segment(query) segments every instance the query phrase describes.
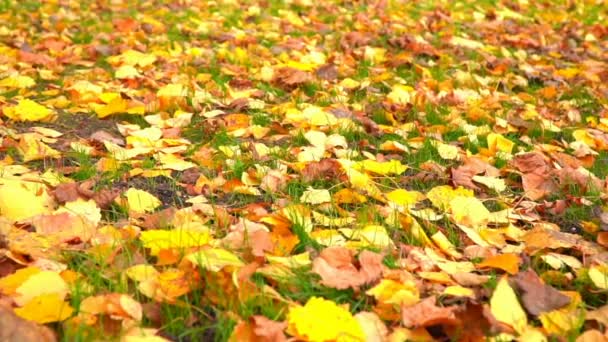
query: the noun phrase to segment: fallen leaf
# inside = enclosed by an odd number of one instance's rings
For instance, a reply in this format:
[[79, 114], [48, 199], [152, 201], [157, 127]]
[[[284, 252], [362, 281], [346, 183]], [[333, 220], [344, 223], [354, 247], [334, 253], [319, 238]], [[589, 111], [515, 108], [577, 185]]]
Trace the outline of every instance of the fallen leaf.
[[436, 306], [436, 297], [429, 297], [411, 306], [402, 306], [402, 321], [405, 326], [411, 328], [426, 327], [436, 325], [453, 325], [457, 323], [457, 319], [455, 313], [455, 307], [440, 307]]
[[44, 120], [52, 114], [52, 111], [46, 107], [37, 103], [37, 102], [28, 99], [20, 100], [16, 106], [8, 107], [3, 108], [3, 113], [8, 117], [14, 120], [19, 121], [37, 121]]
[[512, 275], [519, 273], [519, 267], [520, 259], [518, 255], [506, 253], [489, 257], [485, 259], [480, 263], [477, 264], [477, 267], [482, 268], [494, 268], [501, 269]]
[[53, 322], [63, 321], [71, 316], [74, 310], [67, 302], [64, 302], [60, 295], [56, 293], [46, 293], [31, 299], [23, 306], [14, 310], [16, 314], [22, 318], [42, 324]]
[[521, 300], [524, 307], [530, 314], [537, 316], [544, 312], [549, 312], [553, 310], [558, 309], [570, 303], [570, 298], [562, 294], [554, 288], [543, 283], [536, 273], [530, 269], [526, 271], [520, 272], [515, 276], [511, 278], [511, 281], [519, 291]]
[[357, 341], [365, 341], [365, 335], [363, 329], [359, 323], [346, 308], [339, 306], [332, 301], [316, 297], [311, 297], [304, 306], [295, 306], [290, 309], [287, 315], [287, 319], [288, 325], [287, 330], [288, 334], [300, 339], [311, 341], [336, 341], [340, 340]]
[[50, 328], [39, 325], [31, 321], [25, 320], [16, 315], [11, 309], [0, 305], [0, 341], [7, 341], [32, 342], [53, 342], [57, 341], [57, 338]]
[[158, 207], [163, 203], [158, 199], [149, 193], [145, 191], [133, 188], [128, 189], [124, 195], [126, 196], [128, 208], [138, 213], [142, 213], [154, 211]]
[[514, 329], [519, 333], [523, 333], [527, 326], [528, 322], [526, 314], [520, 305], [517, 297], [514, 291], [509, 285], [508, 278], [504, 275], [498, 282], [490, 300], [491, 313], [498, 321], [508, 325]]
[[359, 256], [360, 269], [354, 266], [353, 251], [343, 247], [328, 247], [321, 252], [319, 257], [313, 260], [313, 271], [321, 276], [321, 283], [326, 286], [341, 289], [345, 289], [351, 287], [355, 289], [362, 285], [370, 283], [376, 280], [380, 277], [382, 270], [382, 255], [364, 250]]

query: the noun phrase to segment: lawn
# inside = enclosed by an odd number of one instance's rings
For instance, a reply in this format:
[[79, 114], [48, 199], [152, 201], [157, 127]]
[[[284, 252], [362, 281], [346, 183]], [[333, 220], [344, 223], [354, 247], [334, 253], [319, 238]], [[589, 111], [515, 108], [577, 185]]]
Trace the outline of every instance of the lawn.
[[419, 0], [320, 1], [302, 0], [63, 1], [0, 0], [0, 341], [152, 341], [608, 341], [608, 334], [608, 4], [604, 1], [441, 1]]

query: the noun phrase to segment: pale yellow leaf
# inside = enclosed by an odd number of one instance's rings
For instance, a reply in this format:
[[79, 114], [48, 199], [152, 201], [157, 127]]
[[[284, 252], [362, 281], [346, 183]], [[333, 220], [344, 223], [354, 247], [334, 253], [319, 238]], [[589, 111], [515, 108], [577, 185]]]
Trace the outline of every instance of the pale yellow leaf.
[[510, 326], [520, 333], [524, 332], [528, 323], [526, 314], [520, 304], [516, 294], [509, 284], [507, 276], [503, 276], [499, 281], [490, 300], [490, 307], [492, 314], [497, 320]]

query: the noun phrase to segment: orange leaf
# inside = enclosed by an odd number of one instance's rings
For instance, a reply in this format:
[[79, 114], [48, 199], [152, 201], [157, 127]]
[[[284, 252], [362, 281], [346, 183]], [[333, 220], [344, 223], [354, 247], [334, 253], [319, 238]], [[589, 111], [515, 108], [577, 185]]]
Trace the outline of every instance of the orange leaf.
[[493, 256], [487, 258], [482, 262], [476, 265], [479, 268], [492, 268], [501, 269], [512, 275], [518, 273], [520, 260], [516, 254], [506, 253], [508, 254], [504, 254]]

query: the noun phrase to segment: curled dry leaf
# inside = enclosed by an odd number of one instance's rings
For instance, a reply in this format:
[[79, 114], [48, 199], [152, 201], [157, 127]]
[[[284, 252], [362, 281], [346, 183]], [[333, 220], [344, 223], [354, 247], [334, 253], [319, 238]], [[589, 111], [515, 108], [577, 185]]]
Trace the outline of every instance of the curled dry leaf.
[[402, 307], [402, 321], [405, 326], [409, 328], [426, 327], [434, 325], [454, 325], [458, 323], [455, 313], [457, 308], [455, 307], [438, 307], [436, 304], [436, 297], [428, 297], [416, 304], [415, 305]]
[[39, 342], [53, 342], [57, 341], [55, 334], [49, 328], [21, 318], [13, 313], [12, 309], [0, 305], [0, 341]]
[[352, 251], [343, 247], [328, 247], [322, 251], [318, 257], [313, 260], [313, 271], [321, 276], [321, 283], [326, 286], [338, 289], [345, 289], [351, 287], [356, 290], [362, 285], [371, 283], [379, 278], [382, 273], [382, 255], [368, 251], [361, 252], [359, 256], [359, 261], [360, 267], [358, 268], [353, 264], [354, 260]]
[[545, 284], [542, 281], [534, 271], [530, 269], [526, 271], [520, 272], [518, 274], [511, 278], [511, 282], [520, 293], [520, 298], [526, 311], [533, 315], [537, 316], [544, 312], [549, 312], [567, 305], [571, 302], [570, 298], [552, 287]]

